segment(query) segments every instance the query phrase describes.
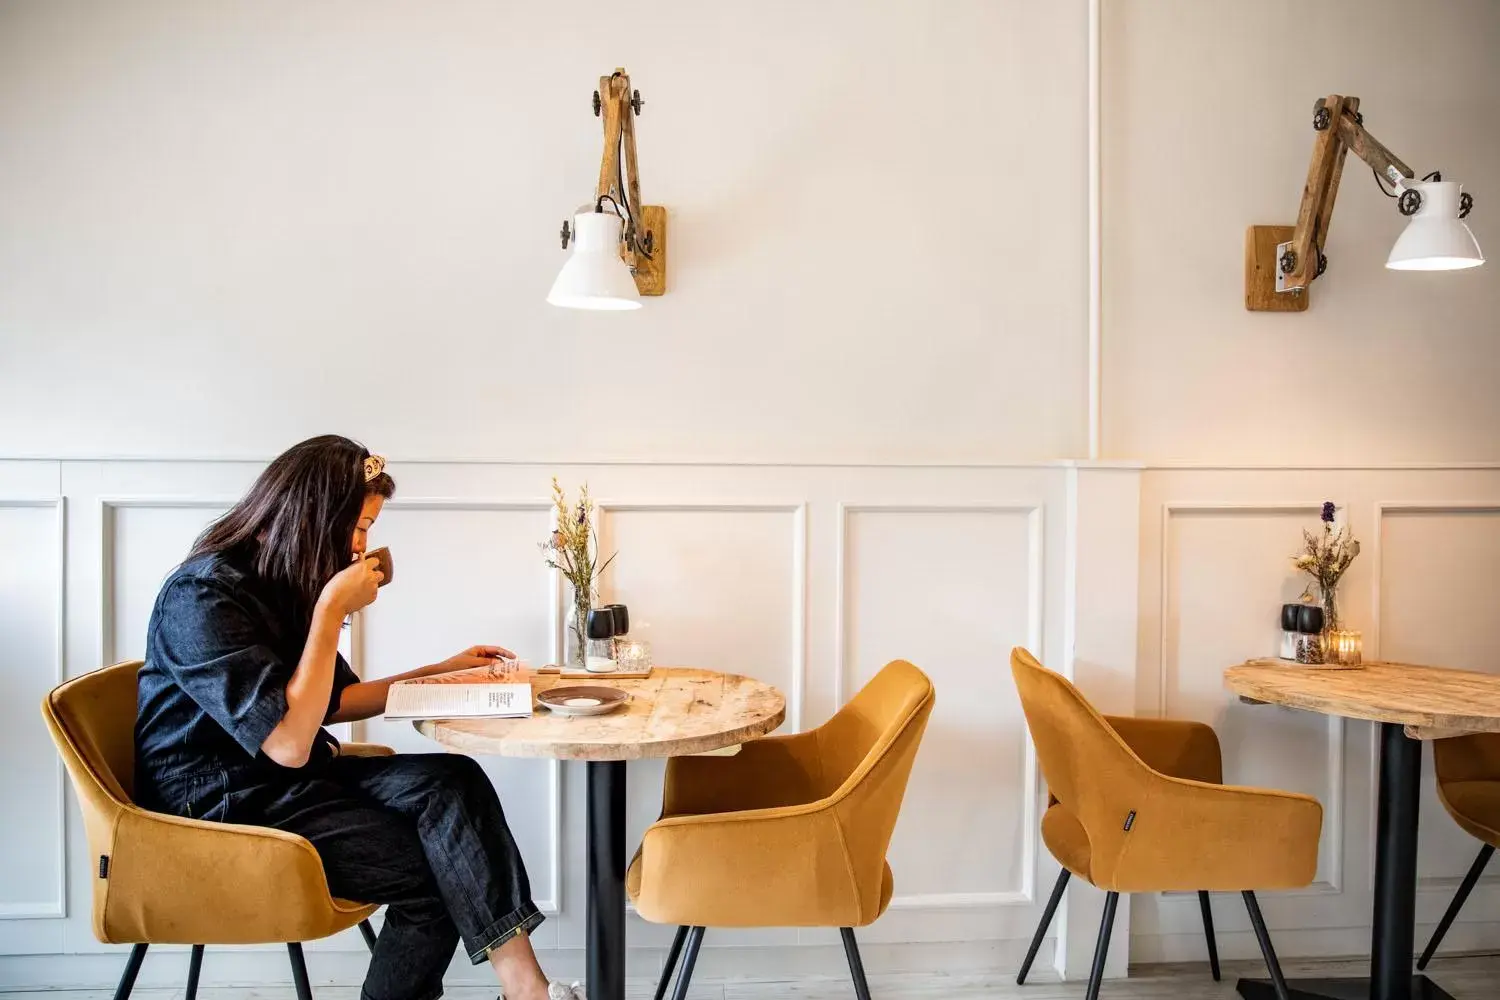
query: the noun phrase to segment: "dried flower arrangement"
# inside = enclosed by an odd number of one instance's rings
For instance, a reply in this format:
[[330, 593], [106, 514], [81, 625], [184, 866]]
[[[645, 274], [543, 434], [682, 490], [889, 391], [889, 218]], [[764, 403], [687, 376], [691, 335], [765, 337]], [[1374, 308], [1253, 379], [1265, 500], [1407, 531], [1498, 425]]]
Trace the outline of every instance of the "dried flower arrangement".
[[[1360, 551], [1360, 543], [1352, 537], [1346, 526], [1335, 526], [1336, 505], [1331, 501], [1323, 503], [1321, 514], [1322, 530], [1317, 532], [1303, 529], [1304, 546], [1302, 551], [1292, 557], [1296, 569], [1309, 575], [1313, 579], [1303, 594], [1305, 599], [1316, 597], [1324, 608], [1324, 633], [1341, 628], [1337, 608], [1336, 589], [1342, 576]], [[1316, 586], [1318, 594], [1311, 593]]]
[[539, 544], [547, 566], [560, 571], [573, 589], [574, 620], [570, 624], [575, 642], [574, 657], [577, 666], [582, 666], [586, 641], [587, 618], [592, 607], [599, 577], [615, 558], [613, 554], [598, 564], [598, 538], [593, 524], [594, 504], [589, 495], [587, 483], [583, 484], [576, 504], [570, 504], [557, 479], [553, 476], [552, 487], [556, 525], [549, 539]]

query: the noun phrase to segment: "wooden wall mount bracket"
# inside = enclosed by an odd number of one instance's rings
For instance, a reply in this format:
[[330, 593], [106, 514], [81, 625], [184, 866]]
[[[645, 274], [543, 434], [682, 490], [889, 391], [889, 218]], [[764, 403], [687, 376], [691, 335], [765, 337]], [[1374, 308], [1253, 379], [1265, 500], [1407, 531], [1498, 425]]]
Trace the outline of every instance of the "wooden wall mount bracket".
[[1299, 293], [1278, 292], [1276, 286], [1278, 263], [1278, 245], [1292, 241], [1295, 230], [1293, 226], [1253, 225], [1247, 228], [1245, 243], [1245, 307], [1251, 311], [1306, 311], [1310, 302], [1310, 289], [1304, 289]]
[[634, 239], [621, 242], [621, 258], [631, 268], [639, 293], [644, 296], [660, 296], [666, 291], [667, 213], [663, 206], [644, 206], [641, 201], [634, 123], [639, 108], [632, 103], [633, 93], [628, 75], [622, 67], [611, 75], [600, 78], [597, 94], [599, 113], [603, 123], [604, 145], [595, 199], [609, 196], [635, 223]]
[[[1315, 106], [1316, 138], [1295, 226], [1251, 226], [1246, 234], [1245, 291], [1246, 308], [1252, 311], [1304, 311], [1308, 306], [1310, 285], [1318, 275], [1347, 152], [1353, 152], [1373, 168], [1385, 184], [1413, 178], [1414, 172], [1364, 129], [1359, 98], [1330, 94]], [[1295, 265], [1282, 275], [1281, 290], [1276, 287], [1283, 244], [1289, 244]]]

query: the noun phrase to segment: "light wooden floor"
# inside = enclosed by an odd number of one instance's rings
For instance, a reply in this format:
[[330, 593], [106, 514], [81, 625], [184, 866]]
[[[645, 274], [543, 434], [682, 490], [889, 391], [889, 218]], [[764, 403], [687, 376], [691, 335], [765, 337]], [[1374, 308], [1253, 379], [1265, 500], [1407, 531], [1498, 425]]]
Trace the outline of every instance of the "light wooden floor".
[[[923, 974], [870, 976], [873, 1000], [1077, 1000], [1083, 996], [1084, 983], [1061, 984], [1038, 973], [1024, 988], [1015, 986], [1012, 976], [942, 975]], [[1141, 967], [1134, 970], [1129, 980], [1105, 982], [1100, 1000], [1235, 1000], [1235, 983], [1239, 975], [1263, 976], [1265, 967], [1257, 963], [1226, 962], [1221, 983], [1213, 983], [1202, 965]], [[696, 982], [688, 995], [693, 1000], [851, 1000], [854, 993], [847, 979], [821, 979]], [[1500, 956], [1436, 959], [1427, 972], [1457, 1000], [1491, 1000], [1500, 995]], [[1367, 974], [1368, 962], [1326, 961], [1287, 961], [1283, 966], [1288, 978], [1354, 976]], [[293, 989], [289, 987], [202, 987], [197, 994], [201, 1000], [293, 1000]], [[0, 994], [0, 1000], [110, 1000], [113, 990], [59, 990]], [[451, 1000], [495, 1000], [495, 989], [466, 986], [450, 988], [444, 995]], [[356, 986], [325, 986], [314, 990], [316, 1000], [359, 1000]], [[173, 1000], [183, 994], [181, 990], [137, 988], [131, 1000]], [[633, 980], [628, 987], [629, 1000], [651, 1000], [654, 983]]]

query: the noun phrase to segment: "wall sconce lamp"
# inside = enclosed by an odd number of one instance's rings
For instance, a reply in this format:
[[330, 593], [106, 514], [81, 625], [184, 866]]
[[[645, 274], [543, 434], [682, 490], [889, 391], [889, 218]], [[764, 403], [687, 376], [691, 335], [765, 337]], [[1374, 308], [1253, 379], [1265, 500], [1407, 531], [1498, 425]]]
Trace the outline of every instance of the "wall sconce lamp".
[[563, 307], [594, 310], [627, 310], [641, 307], [640, 296], [664, 294], [666, 271], [666, 208], [642, 205], [640, 199], [634, 121], [644, 104], [638, 91], [633, 91], [626, 70], [617, 68], [612, 75], [600, 78], [599, 89], [593, 93], [593, 113], [604, 121], [604, 146], [595, 198], [561, 227], [562, 249], [573, 248], [546, 298], [549, 303]]
[[1246, 235], [1245, 270], [1245, 306], [1251, 311], [1303, 311], [1309, 306], [1308, 286], [1326, 270], [1327, 259], [1323, 252], [1346, 153], [1352, 151], [1370, 166], [1383, 193], [1396, 200], [1399, 213], [1411, 219], [1387, 258], [1387, 268], [1398, 270], [1447, 270], [1474, 267], [1485, 262], [1478, 245], [1464, 220], [1472, 209], [1472, 198], [1457, 183], [1443, 181], [1437, 171], [1415, 181], [1414, 172], [1364, 129], [1358, 98], [1332, 95], [1317, 102], [1314, 109], [1315, 146], [1295, 226], [1250, 226]]

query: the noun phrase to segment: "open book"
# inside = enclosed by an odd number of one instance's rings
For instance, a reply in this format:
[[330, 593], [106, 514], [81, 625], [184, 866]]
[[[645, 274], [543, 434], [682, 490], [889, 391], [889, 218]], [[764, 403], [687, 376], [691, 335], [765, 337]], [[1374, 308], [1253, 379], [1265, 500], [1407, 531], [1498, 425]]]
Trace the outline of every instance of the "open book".
[[482, 667], [446, 674], [394, 682], [389, 689], [384, 717], [391, 720], [529, 717], [532, 713], [533, 699], [528, 673], [525, 669]]

